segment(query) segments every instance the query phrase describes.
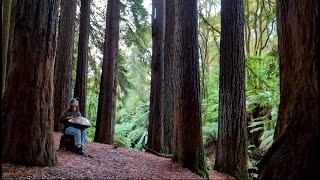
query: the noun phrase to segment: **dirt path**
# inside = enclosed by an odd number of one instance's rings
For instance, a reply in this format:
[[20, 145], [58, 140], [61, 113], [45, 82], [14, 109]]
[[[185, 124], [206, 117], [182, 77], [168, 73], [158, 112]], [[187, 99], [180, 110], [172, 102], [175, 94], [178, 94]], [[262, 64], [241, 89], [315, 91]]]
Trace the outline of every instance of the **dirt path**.
[[[94, 158], [84, 157], [65, 151], [57, 151], [58, 163], [56, 167], [32, 167], [18, 166], [7, 163], [2, 164], [2, 178], [6, 179], [9, 178], [35, 178], [40, 179], [47, 178], [45, 179], [58, 178], [77, 179], [81, 178], [100, 179], [104, 179], [108, 178], [115, 179], [151, 179], [201, 179], [201, 177], [182, 167], [170, 161], [170, 159], [156, 156], [151, 154], [122, 148], [118, 148], [114, 149], [112, 146], [96, 143], [88, 143], [85, 149], [85, 152], [93, 156]], [[229, 179], [230, 177], [224, 174], [216, 172], [211, 172], [210, 175], [212, 179]], [[54, 134], [55, 142], [55, 147], [57, 150], [61, 134]]]

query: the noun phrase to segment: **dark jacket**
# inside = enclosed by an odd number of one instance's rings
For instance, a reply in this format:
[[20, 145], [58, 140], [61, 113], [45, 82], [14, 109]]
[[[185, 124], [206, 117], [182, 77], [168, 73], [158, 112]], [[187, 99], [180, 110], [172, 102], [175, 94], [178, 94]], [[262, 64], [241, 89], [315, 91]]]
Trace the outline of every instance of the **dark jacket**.
[[66, 129], [71, 126], [79, 129], [81, 130], [85, 129], [81, 126], [73, 123], [68, 122], [69, 119], [67, 118], [71, 116], [75, 118], [76, 117], [82, 117], [82, 116], [79, 110], [75, 111], [74, 110], [73, 112], [71, 108], [68, 108], [63, 114], [60, 119], [62, 120], [60, 121], [64, 124], [64, 128], [63, 131], [64, 133]]

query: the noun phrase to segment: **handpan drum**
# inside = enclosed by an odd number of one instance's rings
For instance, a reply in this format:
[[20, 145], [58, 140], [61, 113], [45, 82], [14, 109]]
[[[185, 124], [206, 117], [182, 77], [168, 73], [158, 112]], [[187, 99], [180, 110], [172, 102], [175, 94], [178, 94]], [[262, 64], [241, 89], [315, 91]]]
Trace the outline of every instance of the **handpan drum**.
[[75, 118], [74, 118], [70, 120], [69, 121], [69, 122], [80, 125], [87, 127], [85, 128], [91, 127], [91, 124], [88, 119], [87, 119], [83, 117], [77, 117]]

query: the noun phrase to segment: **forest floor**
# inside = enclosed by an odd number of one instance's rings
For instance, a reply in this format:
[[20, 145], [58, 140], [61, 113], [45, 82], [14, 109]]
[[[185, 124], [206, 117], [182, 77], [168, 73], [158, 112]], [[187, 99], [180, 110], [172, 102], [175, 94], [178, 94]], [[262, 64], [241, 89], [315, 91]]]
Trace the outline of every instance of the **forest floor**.
[[[58, 164], [54, 167], [31, 167], [19, 166], [7, 163], [2, 164], [2, 179], [12, 179], [10, 178], [19, 179], [58, 179], [64, 178], [71, 179], [107, 179], [105, 178], [112, 179], [201, 179], [201, 177], [182, 167], [177, 164], [172, 162], [169, 158], [159, 157], [153, 154], [126, 149], [120, 147], [116, 148], [112, 146], [103, 144], [89, 142], [85, 148], [84, 152], [92, 156], [93, 157], [85, 157], [67, 151], [57, 150]], [[210, 179], [232, 179], [231, 177], [225, 174], [214, 171], [210, 172]], [[55, 133], [54, 136], [55, 144], [55, 148], [58, 149], [61, 135], [60, 133]]]

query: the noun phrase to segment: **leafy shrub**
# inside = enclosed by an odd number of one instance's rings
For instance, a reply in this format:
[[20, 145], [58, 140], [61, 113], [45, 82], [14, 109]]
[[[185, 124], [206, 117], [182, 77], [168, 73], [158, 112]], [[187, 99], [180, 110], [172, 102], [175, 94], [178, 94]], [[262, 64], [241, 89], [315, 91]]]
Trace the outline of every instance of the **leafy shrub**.
[[210, 122], [212, 123], [208, 123], [204, 125], [202, 129], [203, 133], [203, 140], [205, 143], [212, 139], [217, 139], [218, 135], [218, 122]]

